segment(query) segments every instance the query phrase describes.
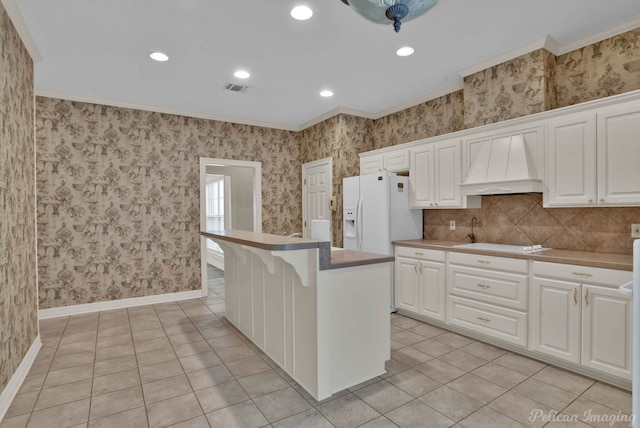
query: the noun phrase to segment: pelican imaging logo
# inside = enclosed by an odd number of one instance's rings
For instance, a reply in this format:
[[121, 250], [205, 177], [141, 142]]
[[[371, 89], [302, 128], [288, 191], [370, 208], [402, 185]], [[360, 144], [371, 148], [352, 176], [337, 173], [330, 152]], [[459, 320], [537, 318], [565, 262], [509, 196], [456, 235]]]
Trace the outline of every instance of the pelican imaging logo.
[[560, 413], [554, 410], [547, 411], [539, 409], [532, 410], [528, 419], [530, 422], [541, 421], [545, 423], [552, 422], [569, 422], [600, 423], [600, 424], [604, 423], [613, 426], [619, 423], [628, 423], [628, 427], [633, 425], [634, 416], [630, 415], [624, 414], [619, 411], [615, 413], [595, 413], [592, 409], [588, 409], [581, 414], [583, 415], [573, 414], [568, 414]]

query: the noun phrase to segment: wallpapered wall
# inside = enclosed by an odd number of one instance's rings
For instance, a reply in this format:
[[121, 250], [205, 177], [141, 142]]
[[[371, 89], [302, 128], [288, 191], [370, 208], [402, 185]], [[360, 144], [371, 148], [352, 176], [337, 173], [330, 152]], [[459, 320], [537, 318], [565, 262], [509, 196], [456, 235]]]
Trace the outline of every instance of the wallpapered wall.
[[276, 233], [301, 229], [300, 149], [293, 132], [128, 109], [38, 97], [36, 103], [39, 289], [40, 309], [83, 303], [199, 289], [201, 285], [199, 230], [199, 157], [262, 161], [263, 232]]
[[340, 114], [302, 131], [298, 135], [301, 149], [302, 163], [310, 162], [332, 156], [333, 168], [333, 193], [336, 198], [336, 210], [332, 216], [332, 227], [333, 245], [341, 247], [343, 242], [342, 229], [343, 208], [342, 199], [342, 178], [359, 175], [359, 153], [375, 149], [369, 136], [373, 125], [373, 120]]
[[36, 267], [35, 235], [34, 146], [33, 64], [29, 54], [23, 45], [4, 8], [0, 3], [0, 393], [4, 389], [35, 339], [37, 335]]

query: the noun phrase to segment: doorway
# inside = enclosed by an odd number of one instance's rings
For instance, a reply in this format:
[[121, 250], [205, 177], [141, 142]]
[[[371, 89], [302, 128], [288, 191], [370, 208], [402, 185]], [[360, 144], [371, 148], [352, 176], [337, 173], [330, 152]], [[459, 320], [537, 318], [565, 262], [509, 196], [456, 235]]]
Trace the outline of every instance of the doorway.
[[[262, 232], [262, 226], [261, 162], [257, 162], [210, 158], [200, 158], [200, 230], [207, 230], [223, 228]], [[203, 296], [208, 295], [208, 280], [209, 272], [208, 265], [214, 266], [218, 269], [224, 269], [224, 255], [221, 249], [209, 239], [201, 237], [201, 271]]]
[[311, 220], [318, 219], [330, 220], [330, 229], [332, 232], [332, 205], [336, 205], [332, 198], [333, 191], [332, 168], [332, 157], [326, 158], [303, 164], [302, 166], [303, 190], [302, 194], [303, 198], [303, 237], [307, 238], [311, 238]]

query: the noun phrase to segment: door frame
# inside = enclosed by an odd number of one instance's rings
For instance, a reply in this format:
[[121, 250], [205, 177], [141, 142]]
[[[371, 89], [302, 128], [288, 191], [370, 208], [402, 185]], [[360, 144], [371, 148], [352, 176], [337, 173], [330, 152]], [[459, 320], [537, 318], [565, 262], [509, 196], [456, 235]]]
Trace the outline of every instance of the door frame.
[[[331, 197], [333, 197], [333, 166], [332, 157], [327, 157], [325, 158], [302, 164], [302, 176], [301, 180], [302, 186], [302, 236], [306, 238], [310, 238], [310, 236], [305, 236], [305, 220], [309, 214], [307, 211], [307, 197], [305, 189], [306, 185], [305, 180], [308, 168], [311, 168], [324, 165], [328, 165], [329, 169], [328, 179], [331, 191]], [[332, 218], [333, 216], [331, 208], [330, 211], [330, 218], [328, 219], [330, 222], [330, 229], [332, 234]], [[331, 242], [333, 242], [332, 238]]]
[[[253, 168], [253, 227], [255, 232], [262, 232], [262, 202], [261, 179], [262, 175], [261, 170], [261, 162], [232, 160], [226, 159], [200, 157], [200, 190], [199, 194], [200, 200], [200, 231], [206, 230], [206, 166], [233, 166]], [[207, 254], [206, 237], [200, 236], [201, 248], [201, 264], [202, 296], [208, 296], [207, 271]]]

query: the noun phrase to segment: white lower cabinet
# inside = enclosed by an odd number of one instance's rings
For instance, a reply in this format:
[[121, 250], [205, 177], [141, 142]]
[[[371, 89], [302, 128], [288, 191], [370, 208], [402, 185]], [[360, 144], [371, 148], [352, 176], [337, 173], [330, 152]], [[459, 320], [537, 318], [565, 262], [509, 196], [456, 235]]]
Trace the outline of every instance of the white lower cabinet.
[[445, 252], [441, 251], [399, 246], [396, 249], [396, 276], [395, 287], [396, 308], [409, 312], [440, 321], [445, 321]]
[[532, 350], [546, 354], [625, 379], [631, 379], [631, 344], [632, 310], [631, 300], [618, 293], [617, 287], [631, 280], [632, 272], [541, 262], [534, 262], [534, 275], [532, 291], [531, 322], [530, 329]]

